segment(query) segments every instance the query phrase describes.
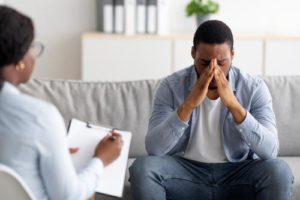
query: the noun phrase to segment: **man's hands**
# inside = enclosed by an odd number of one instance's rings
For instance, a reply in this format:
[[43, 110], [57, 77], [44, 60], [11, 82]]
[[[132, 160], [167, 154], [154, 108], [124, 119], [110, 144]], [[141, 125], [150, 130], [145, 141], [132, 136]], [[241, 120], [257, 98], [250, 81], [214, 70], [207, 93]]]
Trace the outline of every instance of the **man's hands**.
[[121, 152], [122, 147], [123, 143], [121, 135], [115, 132], [109, 134], [101, 140], [96, 148], [95, 153], [95, 157], [98, 157], [103, 162], [104, 166], [106, 166], [113, 162], [114, 160], [118, 158]]
[[237, 104], [239, 104], [239, 103], [234, 95], [234, 94], [227, 79], [225, 75], [221, 69], [217, 64], [217, 60], [216, 59], [212, 59], [211, 63], [213, 64], [214, 68], [214, 77], [215, 83], [216, 81], [218, 95], [219, 95], [225, 107], [226, 107], [229, 109], [233, 107]]
[[246, 111], [241, 105], [236, 98], [231, 88], [229, 83], [221, 69], [217, 65], [217, 61], [218, 60], [214, 59], [210, 62], [212, 62], [215, 67], [216, 65], [214, 72], [214, 78], [216, 82], [217, 86], [217, 90], [220, 97], [224, 106], [228, 108], [232, 115], [236, 123], [241, 123], [246, 117], [247, 112]]
[[240, 104], [237, 100], [235, 96], [225, 75], [217, 63], [217, 59], [215, 58], [211, 60], [211, 61], [209, 66], [199, 78], [196, 83], [191, 92], [180, 107], [179, 107], [177, 111], [179, 118], [183, 121], [188, 121], [190, 118], [192, 113], [195, 108], [202, 104], [203, 101], [207, 95], [209, 91], [212, 80], [215, 81], [215, 86], [213, 83], [212, 87], [217, 87], [217, 94], [221, 99], [223, 103], [229, 110], [232, 114], [236, 123], [241, 123], [245, 119], [246, 115], [246, 111]]
[[209, 67], [205, 69], [204, 73], [199, 77], [191, 92], [187, 97], [181, 106], [178, 108], [177, 113], [179, 117], [182, 121], [187, 121], [189, 120], [193, 110], [200, 105], [201, 105], [206, 96], [208, 91], [209, 85], [214, 76], [214, 71], [216, 67], [211, 61]]

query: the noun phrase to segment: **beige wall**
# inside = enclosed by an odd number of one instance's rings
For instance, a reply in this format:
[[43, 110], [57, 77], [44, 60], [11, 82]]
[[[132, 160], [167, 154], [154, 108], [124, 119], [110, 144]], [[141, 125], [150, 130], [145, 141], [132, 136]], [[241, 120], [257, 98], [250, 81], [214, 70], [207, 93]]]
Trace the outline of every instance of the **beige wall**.
[[37, 60], [36, 69], [34, 75], [35, 77], [44, 78], [73, 79], [80, 79], [81, 54], [80, 41], [81, 33], [85, 31], [90, 31], [94, 30], [96, 26], [95, 11], [95, 1], [91, 0], [41, 0], [43, 1], [35, 0], [7, 0], [4, 2], [24, 12], [33, 18], [36, 28], [36, 39], [44, 43], [46, 48], [43, 56]]

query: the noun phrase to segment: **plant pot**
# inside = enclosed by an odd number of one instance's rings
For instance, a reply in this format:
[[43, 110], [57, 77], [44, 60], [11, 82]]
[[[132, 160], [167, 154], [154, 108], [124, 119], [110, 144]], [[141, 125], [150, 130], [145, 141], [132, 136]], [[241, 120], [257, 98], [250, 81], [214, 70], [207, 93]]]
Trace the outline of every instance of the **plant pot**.
[[198, 15], [196, 16], [197, 22], [197, 26], [198, 26], [204, 22], [210, 19], [210, 16], [208, 15]]

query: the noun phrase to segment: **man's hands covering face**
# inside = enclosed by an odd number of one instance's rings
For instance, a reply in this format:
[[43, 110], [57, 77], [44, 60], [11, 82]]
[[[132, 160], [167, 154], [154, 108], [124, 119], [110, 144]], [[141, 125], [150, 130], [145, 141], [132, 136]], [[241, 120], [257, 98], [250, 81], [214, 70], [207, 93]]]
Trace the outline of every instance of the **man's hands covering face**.
[[[210, 93], [209, 88], [210, 83], [214, 79], [215, 83], [217, 87], [217, 94], [213, 91], [211, 92], [212, 96], [216, 98], [219, 96], [225, 107], [227, 107], [232, 114], [236, 122], [239, 123], [243, 121], [246, 116], [246, 112], [244, 108], [240, 104], [237, 100], [235, 96], [225, 75], [217, 63], [217, 59], [215, 58], [211, 60], [209, 67], [205, 69], [204, 73], [202, 73], [193, 88], [191, 92], [180, 107], [179, 107], [177, 112], [180, 119], [184, 121], [188, 121], [189, 120], [193, 110], [200, 105], [201, 105], [205, 98]], [[213, 95], [218, 94], [215, 96]]]

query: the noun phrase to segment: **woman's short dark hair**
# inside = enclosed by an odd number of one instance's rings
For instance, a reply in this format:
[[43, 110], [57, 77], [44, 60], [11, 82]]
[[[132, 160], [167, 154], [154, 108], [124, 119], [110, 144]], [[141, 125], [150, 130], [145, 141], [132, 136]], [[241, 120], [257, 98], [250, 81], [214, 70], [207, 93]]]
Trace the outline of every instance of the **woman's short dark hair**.
[[222, 44], [226, 42], [227, 42], [230, 47], [231, 50], [233, 50], [233, 44], [234, 44], [232, 31], [231, 30], [224, 22], [216, 20], [209, 20], [205, 22], [204, 22], [199, 26], [194, 35], [193, 44], [194, 48], [195, 47], [202, 42], [208, 44]]
[[29, 49], [34, 37], [34, 28], [32, 20], [28, 17], [12, 8], [5, 6], [0, 6], [0, 69], [7, 65], [12, 64], [16, 64], [22, 59]]

